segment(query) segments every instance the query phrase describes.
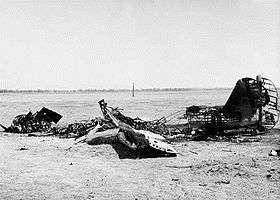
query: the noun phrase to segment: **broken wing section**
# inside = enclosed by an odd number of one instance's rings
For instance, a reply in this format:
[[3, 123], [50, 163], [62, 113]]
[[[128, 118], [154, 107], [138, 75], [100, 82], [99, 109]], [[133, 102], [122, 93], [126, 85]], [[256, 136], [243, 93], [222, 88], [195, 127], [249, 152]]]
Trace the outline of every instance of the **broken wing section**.
[[165, 138], [163, 136], [154, 133], [148, 130], [135, 129], [136, 124], [129, 121], [135, 121], [131, 118], [127, 117], [123, 115], [115, 109], [108, 107], [104, 100], [100, 100], [99, 103], [102, 112], [105, 118], [111, 119], [115, 126], [119, 128], [119, 132], [118, 136], [119, 142], [125, 145], [129, 148], [137, 151], [142, 154], [153, 154], [171, 156], [176, 156], [177, 152], [171, 145], [165, 142]]

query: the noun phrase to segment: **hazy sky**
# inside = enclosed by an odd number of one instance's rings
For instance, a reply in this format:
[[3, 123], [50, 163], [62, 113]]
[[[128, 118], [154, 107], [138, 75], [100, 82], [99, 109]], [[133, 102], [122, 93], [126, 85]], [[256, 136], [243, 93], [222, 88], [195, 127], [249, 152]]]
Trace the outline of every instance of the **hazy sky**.
[[134, 0], [110, 1], [101, 0], [75, 1], [4, 1], [0, 1], [0, 88], [15, 89], [70, 89], [103, 88], [130, 88], [133, 81], [137, 88], [170, 87], [233, 87], [237, 79], [246, 76], [254, 77], [258, 74], [264, 74], [280, 86], [280, 0], [204, 0], [168, 1]]

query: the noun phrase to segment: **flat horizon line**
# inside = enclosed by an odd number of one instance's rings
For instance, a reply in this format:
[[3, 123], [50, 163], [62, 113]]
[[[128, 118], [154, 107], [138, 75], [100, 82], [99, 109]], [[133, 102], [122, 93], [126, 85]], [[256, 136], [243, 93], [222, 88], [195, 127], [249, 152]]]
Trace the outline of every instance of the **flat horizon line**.
[[[80, 93], [100, 92], [128, 92], [133, 90], [131, 89], [68, 89], [70, 90], [64, 89], [0, 89], [0, 93], [77, 93], [82, 92]], [[225, 87], [220, 87], [202, 88], [195, 87], [193, 88], [149, 88], [135, 89], [134, 91], [138, 92], [147, 91], [186, 91], [205, 90], [228, 90], [233, 88]]]
[[[85, 93], [104, 92], [132, 92], [132, 89], [68, 89], [70, 90], [64, 89], [16, 89], [0, 89], [0, 93]], [[136, 92], [155, 91], [198, 91], [217, 90], [230, 90], [234, 88], [232, 87], [211, 87], [207, 88], [199, 87], [195, 87], [191, 88], [147, 88], [137, 89], [133, 90]], [[277, 87], [278, 90], [280, 90], [280, 87]]]

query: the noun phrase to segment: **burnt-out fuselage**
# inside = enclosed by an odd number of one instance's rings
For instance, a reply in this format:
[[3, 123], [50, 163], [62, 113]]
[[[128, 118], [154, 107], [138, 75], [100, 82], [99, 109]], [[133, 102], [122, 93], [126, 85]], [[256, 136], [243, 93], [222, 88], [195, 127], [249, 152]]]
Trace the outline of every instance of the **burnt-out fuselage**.
[[227, 131], [242, 130], [264, 131], [273, 128], [277, 123], [279, 118], [278, 97], [278, 93], [276, 88], [272, 82], [268, 79], [257, 76], [257, 79], [245, 78], [238, 80], [233, 90], [224, 106], [193, 106], [187, 107], [185, 112], [184, 117], [188, 122], [188, 127], [187, 131], [203, 131], [209, 134], [214, 134], [223, 133]]

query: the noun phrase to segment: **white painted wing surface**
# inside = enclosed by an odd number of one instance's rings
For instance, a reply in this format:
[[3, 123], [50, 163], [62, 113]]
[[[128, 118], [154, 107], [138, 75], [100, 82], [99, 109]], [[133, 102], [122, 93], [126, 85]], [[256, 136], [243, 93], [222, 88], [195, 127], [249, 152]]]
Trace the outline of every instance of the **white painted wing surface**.
[[156, 138], [148, 137], [150, 136], [145, 135], [146, 138], [150, 146], [151, 147], [155, 149], [160, 150], [160, 151], [172, 154], [177, 154], [177, 152], [171, 145]]

